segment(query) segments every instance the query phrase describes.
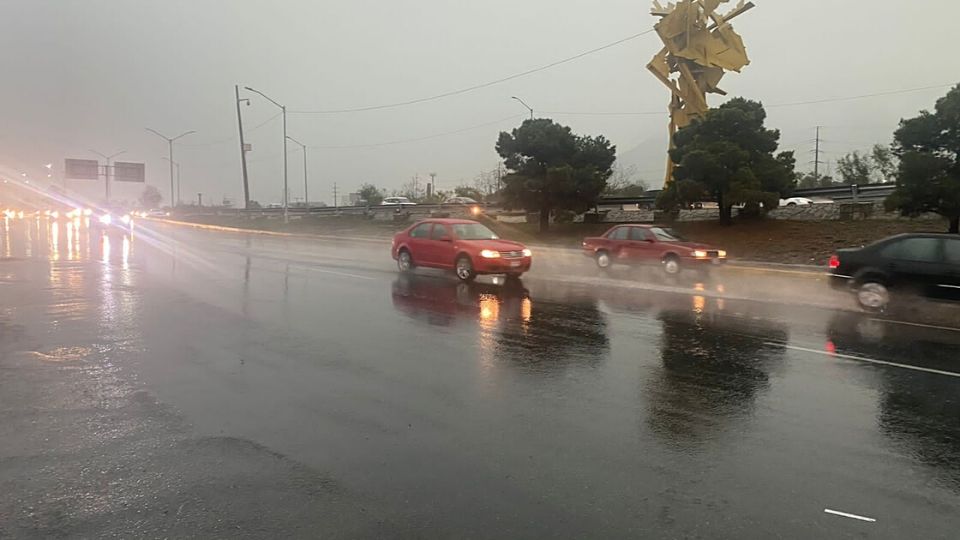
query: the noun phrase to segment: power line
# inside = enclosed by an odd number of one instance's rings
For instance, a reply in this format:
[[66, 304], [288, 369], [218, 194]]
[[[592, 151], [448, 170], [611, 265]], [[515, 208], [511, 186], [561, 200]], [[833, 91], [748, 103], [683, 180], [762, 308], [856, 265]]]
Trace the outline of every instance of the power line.
[[516, 115], [516, 114], [496, 120], [451, 131], [414, 138], [404, 139], [377, 143], [350, 145], [307, 146], [312, 149], [328, 149], [326, 150], [339, 149], [371, 148], [394, 145], [422, 141], [452, 135], [494, 125], [500, 124], [509, 120], [514, 120], [527, 115]]
[[[947, 84], [935, 85], [867, 94], [840, 97], [826, 98], [814, 100], [780, 103], [765, 105], [765, 108], [774, 108], [847, 101], [877, 97], [887, 96], [950, 87], [954, 86], [954, 84]], [[598, 116], [629, 116], [652, 115], [664, 115], [669, 114], [664, 110], [659, 111], [604, 111], [590, 112], [568, 111], [544, 111], [544, 114], [567, 115]]]
[[[225, 138], [207, 142], [189, 144], [185, 143], [181, 143], [182, 146], [199, 147], [210, 146], [236, 141], [236, 135], [232, 135]], [[273, 121], [283, 113], [280, 112], [273, 115], [262, 122], [250, 128], [244, 130], [246, 134], [258, 129]]]
[[867, 98], [887, 96], [941, 88], [954, 86], [954, 84], [943, 84], [936, 85], [897, 90], [868, 94], [853, 96], [839, 97], [797, 102], [774, 104], [765, 106], [769, 108], [776, 107], [784, 107], [835, 102], [848, 101]]
[[532, 69], [487, 82], [468, 87], [431, 96], [393, 103], [342, 109], [318, 110], [291, 110], [287, 112], [301, 114], [339, 114], [396, 108], [437, 100], [478, 90], [537, 73], [584, 57], [616, 46], [654, 32], [654, 28], [615, 41], [599, 47]]

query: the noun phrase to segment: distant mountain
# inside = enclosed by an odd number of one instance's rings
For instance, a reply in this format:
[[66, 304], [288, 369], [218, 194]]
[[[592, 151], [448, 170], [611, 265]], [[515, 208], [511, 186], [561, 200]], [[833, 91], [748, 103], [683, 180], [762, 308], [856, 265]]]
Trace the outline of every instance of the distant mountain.
[[642, 141], [634, 147], [618, 152], [617, 159], [619, 165], [624, 168], [635, 167], [637, 176], [645, 181], [649, 187], [655, 189], [662, 185], [667, 155], [667, 143], [664, 137], [652, 137]]

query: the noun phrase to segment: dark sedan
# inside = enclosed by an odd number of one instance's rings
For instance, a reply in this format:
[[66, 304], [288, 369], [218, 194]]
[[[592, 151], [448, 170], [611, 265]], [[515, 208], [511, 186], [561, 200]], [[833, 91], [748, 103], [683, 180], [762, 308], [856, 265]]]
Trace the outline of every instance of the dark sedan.
[[872, 311], [881, 311], [889, 305], [893, 294], [908, 293], [936, 300], [960, 301], [960, 236], [945, 234], [903, 234], [884, 239], [859, 249], [841, 249], [828, 261], [833, 287], [851, 290], [862, 308]]

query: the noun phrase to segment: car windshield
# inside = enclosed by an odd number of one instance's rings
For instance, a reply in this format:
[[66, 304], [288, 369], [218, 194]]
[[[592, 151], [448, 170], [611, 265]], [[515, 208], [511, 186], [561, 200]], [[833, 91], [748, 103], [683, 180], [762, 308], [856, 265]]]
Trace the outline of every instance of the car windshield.
[[649, 229], [659, 241], [671, 242], [680, 241], [686, 241], [686, 239], [678, 233], [672, 229], [668, 228], [653, 227]]
[[498, 236], [491, 230], [482, 224], [476, 223], [462, 223], [453, 225], [454, 232], [457, 237], [462, 240], [489, 240], [498, 239]]

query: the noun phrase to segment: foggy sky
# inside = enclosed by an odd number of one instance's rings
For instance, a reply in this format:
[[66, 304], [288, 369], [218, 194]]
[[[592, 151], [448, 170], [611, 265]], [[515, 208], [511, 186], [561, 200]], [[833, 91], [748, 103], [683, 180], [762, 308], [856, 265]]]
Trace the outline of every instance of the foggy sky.
[[[147, 162], [147, 180], [169, 198], [166, 142], [143, 130], [147, 126], [169, 135], [198, 130], [177, 144], [175, 159], [181, 163], [184, 199], [242, 199], [233, 85], [252, 86], [293, 110], [350, 108], [409, 100], [479, 84], [552, 62], [648, 29], [655, 22], [647, 0], [486, 0], [478, 3], [443, 0], [272, 0], [3, 0], [0, 13], [0, 173], [45, 177], [44, 163], [52, 162], [59, 177], [65, 157], [96, 158], [89, 148], [108, 154], [126, 149], [123, 160]], [[643, 67], [661, 45], [654, 33], [534, 75], [450, 98], [396, 109], [333, 115], [288, 114], [288, 134], [314, 147], [367, 145], [429, 136], [484, 124], [493, 125], [418, 142], [362, 148], [309, 149], [311, 199], [331, 202], [334, 181], [342, 194], [367, 181], [395, 190], [414, 176], [436, 172], [440, 189], [447, 189], [497, 167], [498, 157], [493, 148], [498, 132], [518, 125], [529, 113], [509, 96], [519, 95], [543, 116], [550, 116], [584, 134], [604, 134], [616, 144], [621, 158], [655, 186], [661, 176], [668, 93]], [[756, 0], [758, 7], [735, 21], [753, 62], [740, 74], [728, 74], [721, 85], [731, 95], [760, 100], [769, 105], [953, 83], [960, 81], [960, 58], [951, 45], [960, 5], [947, 0], [853, 2], [832, 0]], [[768, 108], [768, 126], [782, 129], [782, 148], [796, 150], [800, 169], [811, 169], [814, 126], [823, 125], [823, 160], [834, 160], [848, 151], [888, 142], [898, 120], [931, 106], [947, 87], [897, 95], [812, 105]], [[282, 200], [281, 124], [275, 106], [246, 91], [252, 105], [242, 108], [250, 152], [251, 197], [265, 204]], [[298, 147], [289, 146], [290, 201], [303, 196], [302, 156]], [[546, 112], [657, 112], [664, 115], [554, 115]], [[117, 186], [117, 197], [134, 200], [143, 186]], [[97, 194], [103, 187], [72, 181]], [[724, 98], [710, 96], [713, 107]]]

